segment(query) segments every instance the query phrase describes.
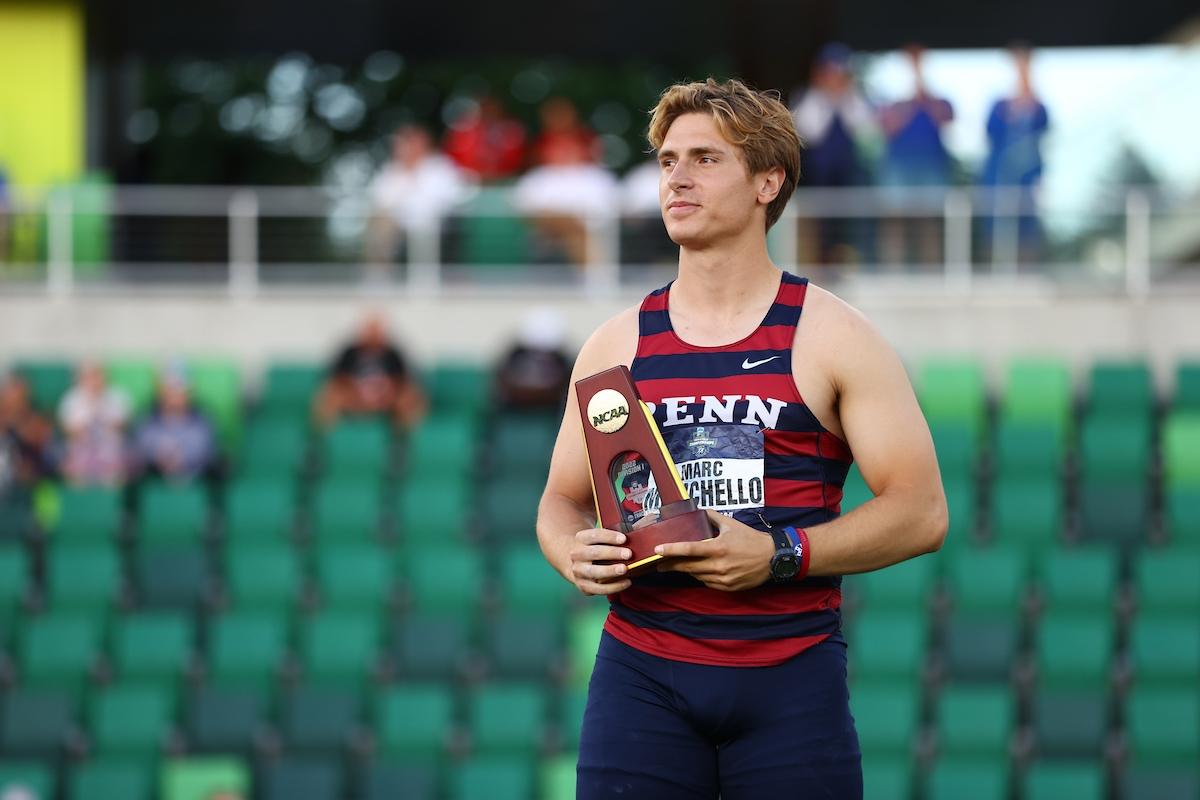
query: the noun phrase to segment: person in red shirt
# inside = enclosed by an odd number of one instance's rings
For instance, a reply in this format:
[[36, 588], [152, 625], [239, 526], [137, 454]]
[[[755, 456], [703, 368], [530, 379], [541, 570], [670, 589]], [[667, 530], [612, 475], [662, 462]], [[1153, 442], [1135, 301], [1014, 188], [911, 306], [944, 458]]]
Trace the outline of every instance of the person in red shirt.
[[460, 167], [473, 173], [483, 181], [493, 181], [515, 176], [526, 164], [526, 132], [521, 123], [508, 116], [499, 101], [489, 96], [482, 96], [472, 109], [454, 121], [445, 137], [444, 150]]

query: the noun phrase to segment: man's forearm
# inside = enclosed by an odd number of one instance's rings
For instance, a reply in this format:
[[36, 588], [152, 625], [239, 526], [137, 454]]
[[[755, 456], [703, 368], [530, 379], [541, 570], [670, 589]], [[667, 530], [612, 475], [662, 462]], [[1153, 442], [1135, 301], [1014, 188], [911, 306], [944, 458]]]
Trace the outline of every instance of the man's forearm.
[[579, 531], [594, 527], [596, 523], [594, 508], [582, 506], [561, 494], [548, 492], [542, 497], [539, 507], [536, 529], [540, 546], [548, 562], [566, 579], [572, 582], [570, 552], [575, 543], [575, 534]]
[[842, 517], [828, 523], [807, 528], [811, 558], [809, 575], [843, 575], [875, 570], [940, 548], [946, 532], [948, 520], [944, 495], [940, 490], [920, 493], [914, 490], [899, 490], [883, 493]]

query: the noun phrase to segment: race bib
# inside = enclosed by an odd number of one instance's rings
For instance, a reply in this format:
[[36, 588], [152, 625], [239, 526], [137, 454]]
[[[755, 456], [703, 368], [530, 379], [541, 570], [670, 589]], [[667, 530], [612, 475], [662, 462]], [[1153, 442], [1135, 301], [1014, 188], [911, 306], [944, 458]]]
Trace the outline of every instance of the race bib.
[[[702, 508], [729, 514], [746, 509], [756, 509], [764, 507], [764, 460], [763, 431], [759, 425], [718, 423], [701, 425], [669, 427], [663, 433], [663, 438], [687, 493]], [[645, 511], [652, 511], [660, 508], [661, 502], [654, 476], [650, 475], [644, 502]]]

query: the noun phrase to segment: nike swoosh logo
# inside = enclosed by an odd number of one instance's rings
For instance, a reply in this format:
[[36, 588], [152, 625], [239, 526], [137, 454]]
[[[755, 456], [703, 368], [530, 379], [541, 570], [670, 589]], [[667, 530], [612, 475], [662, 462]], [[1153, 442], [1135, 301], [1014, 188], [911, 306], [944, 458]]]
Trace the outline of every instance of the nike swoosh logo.
[[748, 370], [782, 357], [778, 355], [776, 355], [761, 360], [751, 361], [748, 358], [743, 361], [741, 366], [744, 370]]

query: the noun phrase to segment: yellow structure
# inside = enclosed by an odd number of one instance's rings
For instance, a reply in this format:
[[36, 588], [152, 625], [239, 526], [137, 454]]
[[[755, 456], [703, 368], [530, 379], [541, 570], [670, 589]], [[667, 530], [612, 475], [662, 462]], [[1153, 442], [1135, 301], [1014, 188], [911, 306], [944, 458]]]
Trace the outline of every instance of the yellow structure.
[[0, 164], [13, 186], [34, 188], [76, 179], [82, 171], [84, 163], [85, 72], [83, 14], [79, 3], [38, 0], [0, 0], [0, 89]]

